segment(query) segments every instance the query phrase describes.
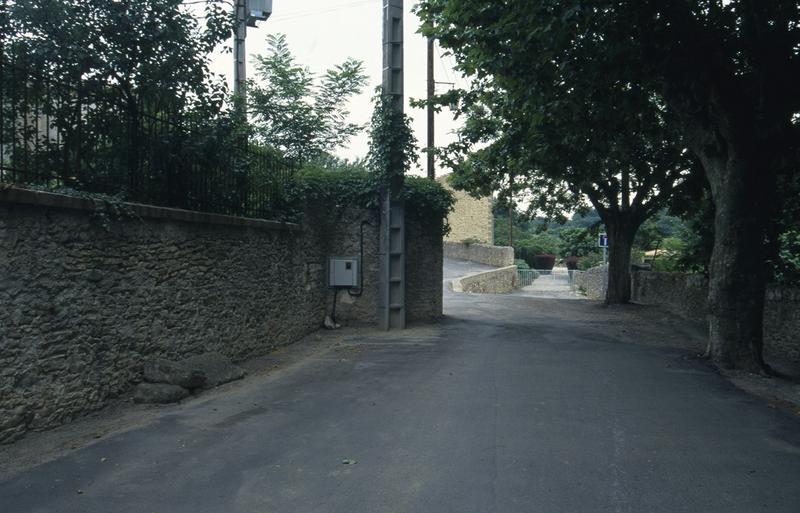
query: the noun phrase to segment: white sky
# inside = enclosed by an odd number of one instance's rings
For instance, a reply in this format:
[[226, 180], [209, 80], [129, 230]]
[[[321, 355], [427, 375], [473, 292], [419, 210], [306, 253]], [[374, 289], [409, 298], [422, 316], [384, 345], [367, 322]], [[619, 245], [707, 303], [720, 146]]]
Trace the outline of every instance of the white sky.
[[[248, 78], [254, 78], [253, 54], [267, 53], [266, 34], [286, 33], [288, 45], [299, 63], [319, 74], [350, 57], [363, 61], [369, 82], [362, 95], [354, 98], [350, 105], [352, 122], [367, 124], [372, 112], [371, 98], [375, 87], [380, 85], [382, 69], [381, 48], [382, 12], [382, 0], [273, 0], [273, 15], [256, 28], [248, 27], [246, 46], [248, 57]], [[404, 51], [406, 112], [413, 120], [413, 128], [420, 147], [424, 147], [427, 136], [426, 115], [424, 109], [413, 109], [408, 106], [408, 98], [424, 98], [426, 94], [426, 39], [416, 33], [420, 22], [410, 9], [416, 0], [405, 0], [406, 14], [404, 18]], [[435, 75], [437, 81], [454, 82], [463, 87], [467, 82], [452, 70], [454, 59], [445, 55], [437, 46], [435, 56]], [[436, 146], [443, 145], [454, 139], [452, 132], [458, 126], [449, 111], [445, 110], [436, 116]], [[368, 146], [368, 138], [365, 132], [351, 139], [349, 146], [336, 152], [340, 157], [353, 158], [366, 156]], [[232, 83], [233, 58], [230, 53], [214, 56], [212, 71], [225, 74]], [[412, 173], [424, 175], [425, 155], [420, 154], [419, 168]], [[442, 92], [450, 86], [438, 84], [437, 91]], [[437, 176], [445, 172], [437, 169]]]

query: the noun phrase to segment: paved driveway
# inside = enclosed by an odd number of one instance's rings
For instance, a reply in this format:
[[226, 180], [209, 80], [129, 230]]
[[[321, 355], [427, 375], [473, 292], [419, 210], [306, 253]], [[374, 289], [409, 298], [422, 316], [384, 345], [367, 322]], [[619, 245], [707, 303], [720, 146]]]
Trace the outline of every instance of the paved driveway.
[[145, 426], [111, 436], [0, 483], [0, 512], [216, 513], [384, 513], [650, 512], [733, 513], [800, 512], [800, 419], [743, 394], [684, 351], [659, 347], [659, 331], [650, 323], [621, 322], [627, 311], [608, 310], [588, 301], [548, 300], [511, 296], [481, 296], [446, 293], [447, 319], [440, 324], [389, 334], [353, 332], [341, 339], [331, 334], [281, 371], [252, 376], [228, 391], [169, 408]]

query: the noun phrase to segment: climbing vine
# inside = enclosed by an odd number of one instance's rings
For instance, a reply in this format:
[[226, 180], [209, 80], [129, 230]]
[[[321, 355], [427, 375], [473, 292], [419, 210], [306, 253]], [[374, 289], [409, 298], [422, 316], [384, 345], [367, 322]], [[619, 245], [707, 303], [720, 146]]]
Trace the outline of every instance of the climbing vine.
[[375, 105], [370, 125], [370, 139], [367, 165], [380, 190], [385, 190], [395, 180], [399, 181], [418, 159], [418, 150], [410, 123], [410, 118], [401, 111], [393, 107], [391, 96], [378, 93], [373, 100]]
[[408, 116], [393, 108], [391, 96], [378, 94], [374, 98], [375, 107], [370, 124], [370, 143], [366, 166], [359, 163], [331, 167], [309, 162], [295, 175], [285, 189], [286, 207], [280, 215], [281, 219], [298, 222], [305, 207], [319, 203], [329, 208], [351, 207], [369, 209], [378, 208], [380, 194], [386, 191], [395, 180], [401, 185], [399, 194], [406, 204], [406, 215], [427, 224], [441, 221], [443, 234], [449, 233], [449, 228], [446, 219], [454, 203], [452, 194], [436, 182], [420, 177], [404, 176], [417, 160], [417, 147]]
[[[373, 174], [363, 169], [346, 169], [334, 170], [313, 166], [306, 166], [296, 174], [286, 190], [287, 208], [281, 218], [288, 221], [300, 221], [305, 206], [312, 205], [323, 205], [331, 210], [347, 207], [369, 209], [378, 208], [378, 199], [381, 185], [374, 178]], [[422, 177], [410, 176], [405, 179], [401, 194], [406, 204], [406, 215], [424, 223], [433, 223], [441, 221], [443, 234], [449, 233], [449, 227], [446, 220], [454, 202], [452, 194], [438, 183]]]

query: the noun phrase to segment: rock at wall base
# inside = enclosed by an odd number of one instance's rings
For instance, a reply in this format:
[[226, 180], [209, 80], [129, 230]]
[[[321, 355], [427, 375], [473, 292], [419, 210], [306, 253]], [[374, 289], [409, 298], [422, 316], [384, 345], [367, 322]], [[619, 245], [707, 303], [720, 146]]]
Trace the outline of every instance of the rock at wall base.
[[202, 372], [206, 377], [205, 388], [212, 388], [231, 381], [242, 379], [245, 375], [245, 371], [231, 362], [227, 357], [215, 352], [209, 352], [182, 360], [181, 365], [194, 372]]
[[190, 390], [205, 387], [207, 380], [206, 374], [199, 370], [190, 368], [183, 364], [162, 359], [157, 359], [147, 363], [144, 367], [143, 377], [146, 382], [176, 385]]
[[133, 400], [136, 404], [164, 404], [177, 402], [189, 396], [190, 392], [186, 389], [177, 385], [167, 384], [141, 383], [135, 388]]

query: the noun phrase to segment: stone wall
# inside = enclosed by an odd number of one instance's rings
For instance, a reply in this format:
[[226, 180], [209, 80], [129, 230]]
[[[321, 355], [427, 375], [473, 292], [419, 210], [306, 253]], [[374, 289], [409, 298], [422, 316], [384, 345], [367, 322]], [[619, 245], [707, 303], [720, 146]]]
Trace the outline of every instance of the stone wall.
[[490, 294], [506, 294], [510, 293], [514, 290], [517, 279], [517, 267], [514, 265], [498, 269], [471, 274], [452, 280], [450, 286], [454, 292], [459, 292]]
[[495, 246], [475, 243], [471, 244], [467, 244], [449, 241], [444, 241], [444, 256], [448, 258], [460, 259], [497, 267], [504, 267], [514, 264], [514, 250], [512, 247], [500, 246]]
[[492, 201], [489, 197], [477, 199], [465, 192], [453, 189], [449, 184], [449, 175], [444, 175], [436, 180], [453, 193], [455, 200], [454, 208], [447, 218], [451, 229], [449, 234], [445, 237], [445, 241], [461, 242], [468, 239], [472, 239], [483, 243], [490, 244], [494, 243], [494, 224], [492, 212]]
[[[13, 189], [0, 191], [0, 443], [16, 439], [26, 431], [48, 428], [100, 407], [125, 392], [141, 378], [142, 362], [155, 356], [173, 360], [214, 350], [239, 361], [294, 341], [319, 328], [332, 305], [333, 293], [327, 287], [327, 256], [359, 256], [363, 232], [363, 289], [360, 296], [339, 292], [336, 319], [343, 324], [373, 324], [377, 321], [378, 273], [378, 216], [373, 212], [349, 209], [309, 211], [302, 226], [134, 205], [122, 208], [130, 217], [108, 219], [90, 200]], [[441, 292], [441, 233], [411, 221], [407, 230], [408, 267], [432, 270], [415, 275], [407, 284], [408, 321], [436, 318], [442, 314]]]
[[411, 216], [406, 216], [406, 303], [407, 321], [411, 322], [435, 320], [442, 316], [443, 308], [443, 254], [442, 223], [431, 223], [429, 219], [423, 222]]
[[[708, 308], [707, 304], [708, 288], [708, 279], [702, 275], [677, 273], [665, 273], [640, 271], [632, 273], [632, 300], [637, 303], [658, 305], [671, 312], [693, 321], [703, 323], [707, 322]], [[764, 317], [764, 346], [766, 358], [777, 358], [800, 364], [800, 289], [770, 285], [766, 291]]]
[[585, 294], [588, 299], [599, 300], [605, 300], [608, 280], [607, 273], [607, 265], [596, 266], [585, 271], [577, 271], [573, 273], [573, 282], [574, 288]]
[[765, 350], [768, 357], [773, 356], [783, 357], [793, 363], [800, 364], [800, 289], [773, 286], [767, 289], [764, 323]]
[[631, 296], [633, 301], [642, 304], [657, 304], [678, 315], [696, 322], [706, 322], [707, 312], [708, 280], [704, 275], [698, 274], [668, 273], [660, 272], [637, 271], [632, 273]]

